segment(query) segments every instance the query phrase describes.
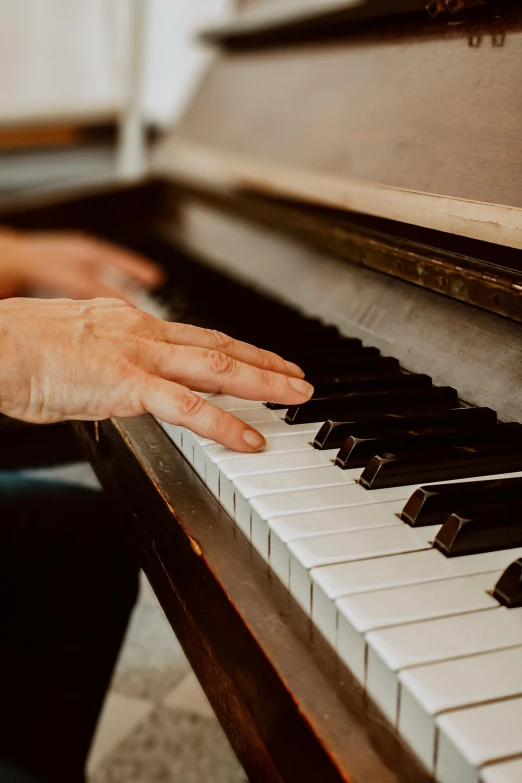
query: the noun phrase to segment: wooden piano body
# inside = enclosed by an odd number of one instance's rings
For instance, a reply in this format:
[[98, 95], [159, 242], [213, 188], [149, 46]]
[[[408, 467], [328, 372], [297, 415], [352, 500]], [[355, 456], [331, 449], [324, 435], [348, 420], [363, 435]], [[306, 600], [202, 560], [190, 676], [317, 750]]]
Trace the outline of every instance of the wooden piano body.
[[[67, 198], [59, 194], [40, 203], [3, 203], [2, 222], [23, 228], [80, 228], [125, 241], [159, 236], [173, 246], [171, 264], [181, 252], [322, 319], [396, 357], [407, 370], [431, 373], [435, 383], [455, 386], [466, 402], [494, 407], [503, 420], [521, 420], [522, 314], [522, 81], [520, 77], [522, 27], [515, 3], [493, 1], [462, 16], [430, 20], [414, 1], [397, 4], [397, 15], [382, 17], [382, 4], [374, 0], [372, 17], [352, 13], [353, 3], [331, 3], [328, 14], [271, 25], [241, 16], [236, 26], [213, 31], [206, 36], [216, 47], [216, 58], [180, 127], [157, 149], [154, 178], [137, 186], [109, 188]], [[246, 540], [153, 419], [145, 418], [79, 424], [77, 430], [102, 483], [129, 512], [132, 534], [149, 580], [251, 781], [420, 783], [430, 779], [301, 609]]]

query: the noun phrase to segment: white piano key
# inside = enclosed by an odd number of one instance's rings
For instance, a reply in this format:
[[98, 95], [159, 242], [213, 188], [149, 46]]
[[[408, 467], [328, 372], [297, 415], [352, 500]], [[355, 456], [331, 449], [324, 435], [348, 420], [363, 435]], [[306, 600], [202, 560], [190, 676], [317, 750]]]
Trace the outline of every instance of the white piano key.
[[226, 411], [239, 411], [247, 409], [260, 409], [265, 407], [262, 401], [253, 401], [226, 395], [219, 398], [214, 398], [210, 401], [214, 406]]
[[253, 509], [258, 513], [260, 517], [267, 520], [271, 518], [285, 515], [382, 502], [393, 500], [400, 500], [405, 501], [416, 487], [397, 487], [369, 491], [357, 484], [348, 484], [326, 489], [314, 489], [288, 493], [281, 493], [265, 497], [254, 498], [252, 502]]
[[[402, 510], [402, 502], [393, 502], [376, 504], [291, 515], [268, 520], [270, 564], [274, 571], [285, 584], [289, 585], [290, 551], [287, 544], [291, 541], [316, 535], [394, 525], [400, 523], [396, 515]], [[331, 603], [335, 614], [335, 604]]]
[[[289, 436], [281, 439], [277, 437], [268, 439], [263, 454], [273, 454], [305, 450], [313, 450], [306, 435]], [[241, 459], [248, 455], [227, 448], [218, 444], [211, 444], [205, 448], [208, 460], [217, 464], [222, 461], [232, 459]]]
[[[366, 645], [365, 634], [376, 629], [498, 606], [498, 603], [485, 591], [493, 587], [501, 572], [487, 572], [489, 573], [415, 585], [345, 597], [337, 600], [338, 616], [338, 634], [337, 651], [362, 684], [366, 681]], [[395, 716], [389, 716], [393, 721]]]
[[522, 754], [522, 696], [461, 710], [444, 715], [437, 719], [439, 733], [436, 772], [439, 783], [479, 783], [481, 768], [486, 764]]
[[[271, 435], [276, 436], [280, 434], [282, 424], [289, 430], [291, 430], [291, 426], [284, 424], [276, 414], [281, 413], [286, 414], [286, 409], [281, 411], [272, 411], [264, 406], [259, 407], [236, 410], [232, 411], [235, 416], [241, 420], [252, 425], [261, 432], [264, 436]], [[187, 456], [195, 468], [197, 473], [204, 479], [206, 474], [205, 461], [205, 447], [211, 445], [216, 445], [212, 439], [194, 435], [193, 438], [193, 451]], [[268, 427], [275, 425], [275, 428], [272, 433], [269, 429], [264, 433], [263, 428]]]
[[306, 610], [310, 614], [312, 583], [310, 570], [316, 566], [342, 561], [369, 559], [404, 552], [425, 549], [429, 547], [440, 526], [436, 526], [413, 529], [397, 520], [397, 524], [364, 530], [313, 536], [288, 542], [290, 554], [290, 591]]
[[430, 771], [434, 770], [436, 741], [436, 717], [447, 711], [518, 695], [522, 697], [522, 646], [404, 670], [400, 675], [400, 703], [398, 726], [399, 732]]
[[193, 465], [194, 455], [194, 440], [195, 434], [189, 430], [185, 428], [183, 433], [182, 444], [182, 452], [189, 463]]
[[184, 427], [177, 425], [171, 425], [171, 436], [174, 443], [180, 451], [182, 449], [182, 438]]
[[282, 420], [286, 414], [286, 409], [273, 411], [264, 406], [260, 408], [245, 409], [234, 411], [234, 415], [246, 423], [262, 426], [275, 424], [280, 428], [282, 424], [287, 427], [290, 431], [291, 429], [290, 425], [285, 424]]
[[[498, 570], [502, 571], [513, 561], [522, 556], [522, 548], [518, 548], [447, 559], [439, 550], [431, 549], [391, 556], [380, 559], [341, 563], [311, 569], [312, 587], [312, 617], [315, 623], [334, 646], [336, 645], [337, 613], [336, 600], [344, 596], [399, 587], [411, 584], [417, 584]], [[388, 505], [402, 509], [402, 503], [391, 503], [360, 508], [378, 511]], [[272, 544], [273, 538], [271, 533], [270, 551], [272, 555]], [[284, 517], [279, 522], [294, 518]], [[297, 519], [308, 515], [297, 515]], [[270, 520], [271, 527], [275, 520]]]
[[322, 452], [309, 448], [297, 451], [274, 453], [263, 452], [258, 454], [244, 455], [244, 459], [240, 460], [235, 459], [225, 460], [219, 463], [220, 472], [232, 481], [242, 476], [250, 476], [274, 473], [289, 470], [297, 470], [325, 466], [332, 466], [332, 461], [338, 450], [329, 450]]
[[267, 560], [269, 555], [269, 532], [268, 521], [261, 518], [257, 515], [251, 513], [251, 504], [254, 496], [273, 494], [286, 490], [287, 492], [298, 491], [303, 488], [333, 487], [346, 484], [354, 484], [360, 473], [360, 469], [353, 471], [345, 471], [333, 466], [319, 468], [285, 472], [242, 478], [234, 480], [236, 513], [238, 520], [238, 524], [247, 526], [247, 520], [239, 520], [239, 509], [244, 509], [243, 513], [251, 516], [251, 541], [256, 548]]
[[245, 455], [245, 460], [225, 460], [219, 463], [219, 495], [220, 501], [230, 515], [235, 519], [235, 490], [234, 479], [246, 475], [251, 476], [278, 473], [285, 471], [303, 470], [314, 467], [319, 467], [327, 465], [332, 466], [331, 456], [336, 454], [335, 450], [320, 452], [310, 448], [309, 450], [288, 453]]
[[323, 422], [318, 423], [290, 425], [281, 420], [273, 420], [271, 421], [265, 421], [255, 425], [255, 427], [265, 438], [278, 437], [285, 437], [295, 435], [308, 435], [306, 439], [311, 445], [315, 436]]
[[370, 632], [366, 637], [368, 648], [366, 685], [370, 694], [392, 721], [396, 720], [399, 689], [398, 684], [399, 672], [410, 667], [496, 650], [511, 646], [522, 645], [522, 609], [509, 609], [499, 606], [470, 613], [421, 622]]
[[[245, 460], [250, 456], [243, 453], [234, 451], [218, 444], [212, 444], [204, 448], [205, 471], [204, 473], [206, 482], [209, 489], [217, 496], [219, 495], [219, 484], [220, 466], [223, 461], [227, 460]], [[314, 451], [308, 442], [306, 435], [296, 436], [268, 438], [266, 447], [262, 453], [263, 455], [288, 453], [302, 451]]]
[[512, 760], [503, 762], [486, 767], [482, 772], [481, 779], [481, 783], [520, 783], [522, 780], [522, 758]]
[[331, 464], [315, 468], [280, 472], [251, 476], [240, 477], [234, 480], [235, 490], [248, 499], [258, 496], [325, 487], [352, 484], [360, 477], [361, 469], [357, 469], [353, 471], [343, 470]]
[[344, 471], [331, 465], [304, 470], [289, 471], [239, 478], [234, 481], [234, 498], [237, 522], [243, 528], [248, 527], [248, 518], [241, 519], [240, 514], [249, 518], [251, 522], [251, 541], [256, 548], [267, 560], [269, 552], [269, 530], [267, 521], [252, 513], [251, 504], [254, 497], [285, 492], [299, 491], [304, 488], [333, 487], [348, 484], [353, 484], [360, 474], [360, 469], [353, 471]]

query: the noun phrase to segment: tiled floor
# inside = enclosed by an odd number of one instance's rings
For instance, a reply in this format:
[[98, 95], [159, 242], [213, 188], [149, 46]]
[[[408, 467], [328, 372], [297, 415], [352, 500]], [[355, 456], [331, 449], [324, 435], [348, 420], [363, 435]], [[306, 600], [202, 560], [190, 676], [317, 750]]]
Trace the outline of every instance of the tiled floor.
[[247, 778], [235, 758], [207, 700], [189, 666], [145, 578], [143, 578], [140, 600], [136, 608], [91, 753], [88, 770], [90, 783], [247, 783]]
[[[146, 578], [142, 576], [141, 590], [90, 755], [88, 770], [88, 783], [249, 783], [235, 757], [168, 623]], [[88, 465], [84, 464], [36, 471], [37, 475], [59, 481], [85, 484], [92, 487], [99, 487]]]

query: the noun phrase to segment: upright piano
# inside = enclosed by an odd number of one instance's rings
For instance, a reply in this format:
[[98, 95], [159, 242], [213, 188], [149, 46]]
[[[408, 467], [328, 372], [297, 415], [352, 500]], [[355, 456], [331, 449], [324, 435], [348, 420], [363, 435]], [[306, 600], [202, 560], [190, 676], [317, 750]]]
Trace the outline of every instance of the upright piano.
[[180, 125], [155, 150], [152, 179], [138, 185], [2, 206], [2, 221], [24, 228], [75, 227], [94, 231], [146, 252], [166, 265], [169, 280], [150, 305], [174, 319], [222, 330], [277, 351], [302, 364], [317, 390], [309, 404], [290, 409], [216, 395], [212, 402], [260, 428], [269, 443], [263, 455], [242, 456], [151, 416], [76, 425], [79, 435], [104, 487], [128, 510], [129, 531], [160, 602], [251, 781], [262, 783], [424, 783], [521, 783], [522, 774], [522, 17], [518, 3], [504, 0], [328, 0], [248, 0], [232, 21], [202, 34], [214, 53], [212, 64]]

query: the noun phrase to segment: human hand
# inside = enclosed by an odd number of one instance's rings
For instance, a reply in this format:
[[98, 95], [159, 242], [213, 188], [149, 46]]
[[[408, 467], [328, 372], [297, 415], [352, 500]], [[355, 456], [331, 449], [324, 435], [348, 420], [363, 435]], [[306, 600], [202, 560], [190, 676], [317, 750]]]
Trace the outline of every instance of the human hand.
[[129, 302], [132, 298], [132, 286], [151, 287], [158, 285], [162, 279], [162, 270], [153, 263], [130, 251], [93, 237], [77, 233], [27, 233], [2, 229], [0, 233], [0, 298], [7, 298], [32, 288], [53, 291], [75, 298], [84, 299], [99, 297], [115, 297]]
[[114, 416], [129, 417], [148, 412], [167, 422], [180, 425], [238, 451], [253, 452], [261, 450], [266, 443], [258, 432], [229, 413], [221, 410], [189, 389], [201, 392], [221, 392], [247, 399], [272, 401], [291, 405], [307, 402], [313, 390], [298, 367], [271, 353], [213, 331], [187, 325], [163, 321], [116, 299], [98, 299], [89, 301], [18, 299], [0, 301], [0, 412], [36, 424], [69, 419], [100, 420]]

